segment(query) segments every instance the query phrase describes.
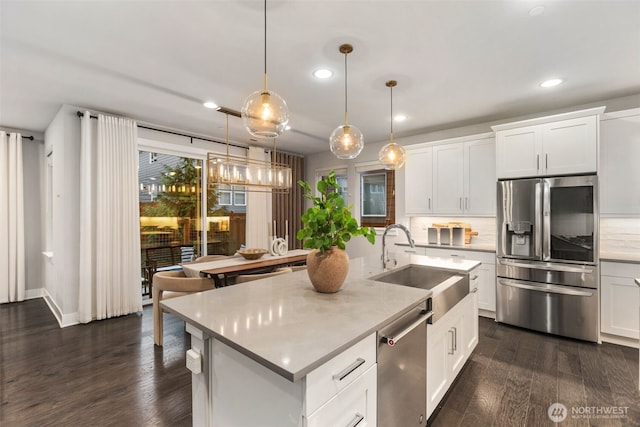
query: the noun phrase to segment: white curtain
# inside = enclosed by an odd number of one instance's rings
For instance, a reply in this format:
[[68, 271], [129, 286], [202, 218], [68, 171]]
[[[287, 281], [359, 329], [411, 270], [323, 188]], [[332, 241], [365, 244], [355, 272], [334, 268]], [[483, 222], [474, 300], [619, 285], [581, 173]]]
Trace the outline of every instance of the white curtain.
[[25, 260], [23, 180], [22, 136], [18, 133], [7, 133], [0, 130], [0, 284], [0, 303], [22, 301], [25, 297]]
[[[269, 238], [272, 213], [272, 192], [247, 192], [246, 236], [246, 246], [250, 248], [260, 248], [269, 249], [270, 245]], [[249, 158], [262, 161], [270, 161], [270, 157], [261, 147], [250, 147], [247, 154]]]
[[83, 323], [142, 311], [142, 302], [140, 278], [140, 234], [139, 230], [137, 125], [134, 121], [100, 114], [97, 121], [91, 119], [88, 110], [81, 119], [80, 222], [79, 297], [79, 321]]

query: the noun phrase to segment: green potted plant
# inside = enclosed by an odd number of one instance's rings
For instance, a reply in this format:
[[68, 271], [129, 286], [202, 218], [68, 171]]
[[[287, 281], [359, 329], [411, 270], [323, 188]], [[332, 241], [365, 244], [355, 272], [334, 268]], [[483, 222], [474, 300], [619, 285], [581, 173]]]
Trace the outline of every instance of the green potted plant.
[[336, 180], [335, 171], [331, 170], [327, 177], [320, 180], [317, 185], [319, 196], [314, 195], [311, 186], [306, 182], [299, 179], [298, 184], [304, 189], [306, 198], [312, 200], [313, 204], [301, 217], [303, 225], [296, 235], [297, 239], [303, 240], [303, 248], [313, 249], [307, 257], [307, 269], [309, 277], [314, 287], [318, 292], [329, 293], [337, 292], [342, 286], [348, 272], [349, 264], [349, 258], [345, 251], [345, 244], [354, 236], [363, 235], [371, 244], [375, 243], [375, 229], [368, 227], [360, 227], [355, 218], [351, 214], [351, 206], [346, 206], [343, 198], [336, 190], [339, 186]]

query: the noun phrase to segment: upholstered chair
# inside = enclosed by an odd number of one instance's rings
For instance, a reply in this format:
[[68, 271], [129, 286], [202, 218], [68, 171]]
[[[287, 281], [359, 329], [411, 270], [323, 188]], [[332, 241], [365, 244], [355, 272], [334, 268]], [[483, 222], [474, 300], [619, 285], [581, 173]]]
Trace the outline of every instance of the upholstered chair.
[[186, 277], [182, 271], [164, 271], [155, 273], [153, 277], [153, 289], [152, 293], [153, 305], [154, 337], [154, 343], [159, 346], [163, 346], [163, 311], [160, 305], [162, 300], [192, 293], [214, 289], [214, 282], [209, 278], [196, 278]]

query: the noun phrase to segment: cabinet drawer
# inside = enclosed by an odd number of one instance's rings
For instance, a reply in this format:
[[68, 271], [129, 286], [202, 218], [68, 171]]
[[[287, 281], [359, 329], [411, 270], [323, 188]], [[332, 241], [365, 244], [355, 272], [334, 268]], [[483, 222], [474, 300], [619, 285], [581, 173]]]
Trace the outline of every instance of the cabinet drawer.
[[320, 366], [311, 372], [306, 377], [306, 409], [307, 413], [311, 413], [355, 380], [364, 372], [376, 363], [376, 333], [373, 333], [364, 339]]
[[345, 426], [372, 427], [376, 427], [377, 407], [377, 365], [374, 364], [365, 372], [307, 418], [306, 427], [318, 427], [335, 426], [340, 427]]
[[604, 276], [625, 277], [628, 278], [640, 278], [640, 263], [623, 263], [605, 262], [601, 262], [601, 275]]

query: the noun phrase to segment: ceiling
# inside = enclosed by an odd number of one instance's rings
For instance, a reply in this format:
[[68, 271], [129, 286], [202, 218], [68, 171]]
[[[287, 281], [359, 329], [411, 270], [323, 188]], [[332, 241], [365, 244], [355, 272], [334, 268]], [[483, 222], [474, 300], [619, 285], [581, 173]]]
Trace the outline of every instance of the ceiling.
[[[348, 57], [349, 123], [362, 129], [366, 142], [382, 142], [390, 136], [390, 93], [384, 82], [392, 78], [399, 82], [393, 93], [394, 112], [406, 114], [408, 120], [394, 124], [394, 136], [399, 137], [553, 110], [589, 102], [640, 93], [640, 1], [547, 1], [519, 0], [497, 1], [409, 1], [269, 0], [268, 5], [268, 87], [283, 96], [289, 105], [291, 129], [278, 139], [278, 149], [304, 154], [328, 151], [328, 137], [344, 118], [344, 57], [337, 48], [343, 43], [351, 43], [355, 49]], [[0, 126], [43, 132], [62, 103], [127, 116], [148, 124], [224, 139], [225, 115], [201, 106], [206, 99], [239, 111], [246, 96], [263, 87], [263, 1], [206, 0], [202, 1], [0, 1]], [[230, 117], [230, 140], [253, 145], [239, 119]], [[323, 66], [334, 71], [334, 77], [322, 81], [311, 76], [314, 70]], [[562, 77], [566, 82], [550, 90], [539, 87], [540, 82], [551, 77]], [[543, 14], [529, 16], [535, 6], [544, 6]], [[271, 147], [271, 141], [257, 141]]]

